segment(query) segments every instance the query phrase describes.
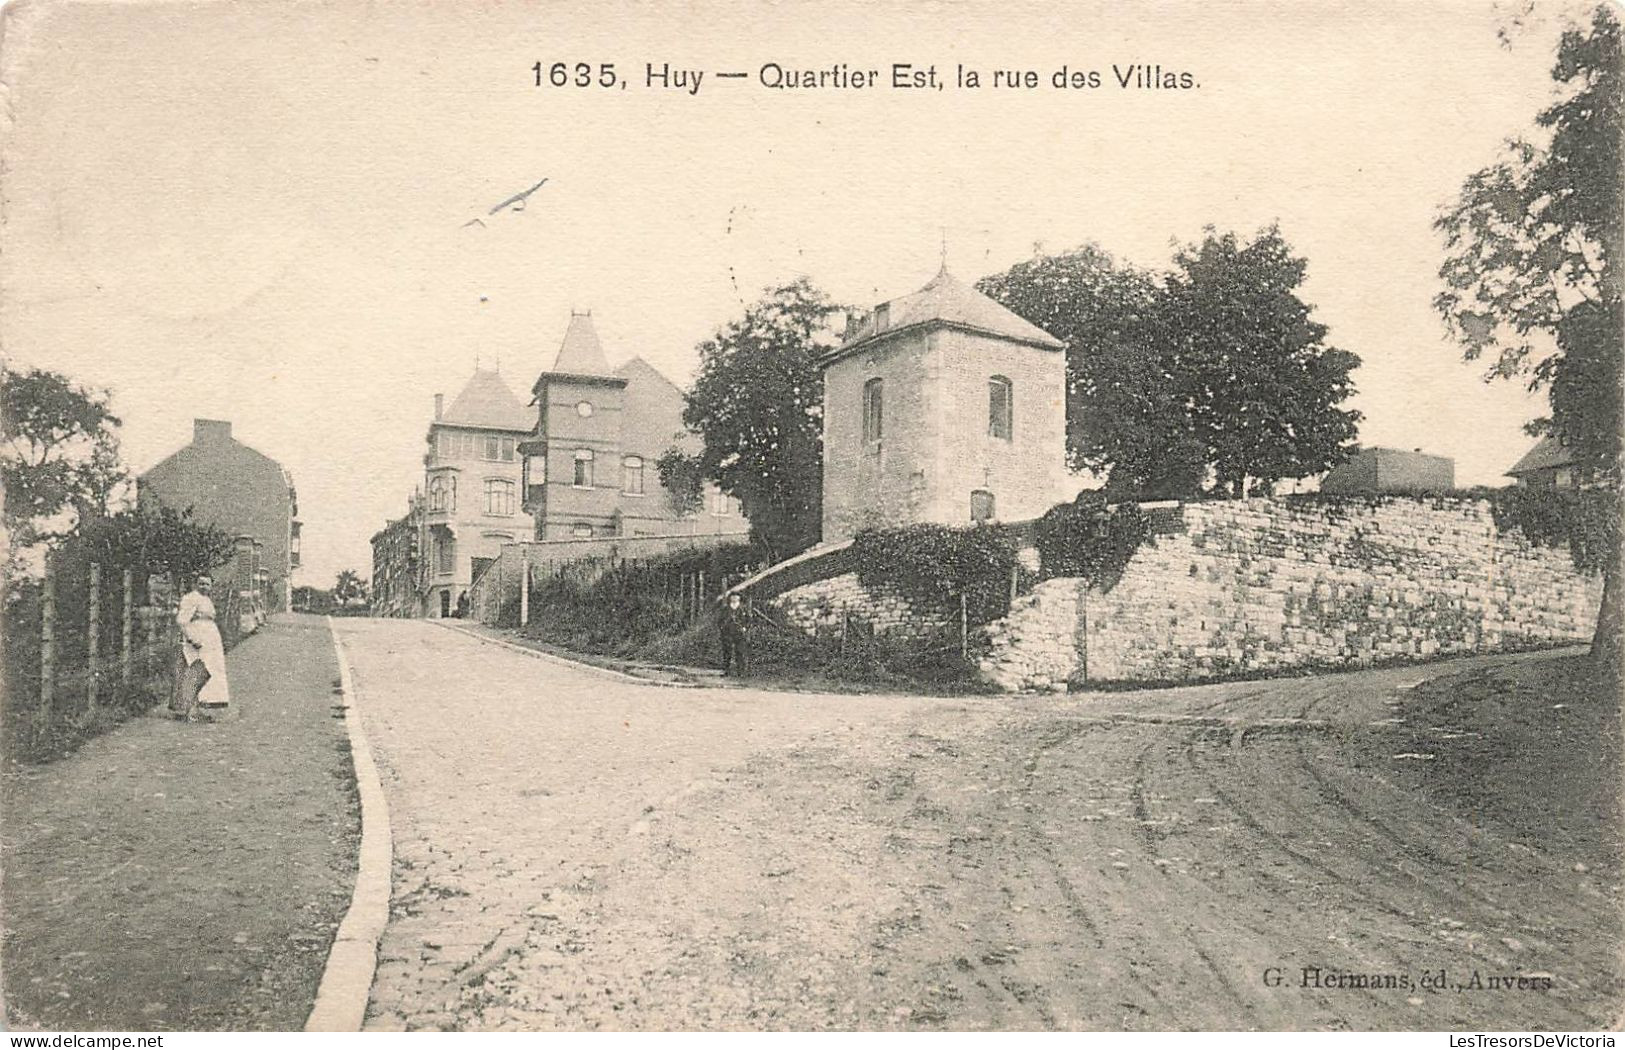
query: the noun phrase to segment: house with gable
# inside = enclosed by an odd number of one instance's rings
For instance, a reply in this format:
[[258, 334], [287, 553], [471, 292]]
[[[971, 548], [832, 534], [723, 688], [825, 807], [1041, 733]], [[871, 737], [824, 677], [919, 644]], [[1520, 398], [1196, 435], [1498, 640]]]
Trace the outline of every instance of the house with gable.
[[528, 537], [529, 529], [520, 502], [522, 475], [518, 444], [530, 430], [530, 413], [496, 370], [477, 369], [447, 409], [442, 394], [434, 395], [434, 417], [428, 429], [423, 494], [419, 510], [423, 534], [420, 550], [424, 563], [420, 576], [420, 608], [428, 616], [452, 616], [462, 595], [484, 568], [499, 556], [502, 544]]
[[523, 455], [524, 507], [534, 521], [534, 540], [551, 541], [706, 534], [743, 536], [749, 529], [736, 501], [709, 485], [697, 514], [675, 503], [660, 482], [657, 463], [664, 451], [675, 446], [693, 452], [698, 440], [682, 427], [683, 393], [656, 369], [636, 355], [617, 367], [610, 366], [589, 312], [573, 312], [551, 369], [541, 373], [533, 386], [534, 426], [519, 447]]

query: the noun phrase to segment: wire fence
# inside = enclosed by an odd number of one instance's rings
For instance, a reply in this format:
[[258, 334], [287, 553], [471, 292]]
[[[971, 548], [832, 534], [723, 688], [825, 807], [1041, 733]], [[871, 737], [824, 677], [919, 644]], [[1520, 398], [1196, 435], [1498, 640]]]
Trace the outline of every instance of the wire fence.
[[[144, 566], [103, 565], [70, 548], [50, 552], [41, 578], [13, 581], [6, 591], [3, 623], [5, 704], [0, 726], [0, 751], [7, 760], [37, 761], [54, 757], [169, 697], [176, 678], [181, 632], [175, 620], [176, 590], [167, 578], [147, 574]], [[216, 599], [217, 625], [228, 650], [264, 619], [257, 603], [227, 586]]]

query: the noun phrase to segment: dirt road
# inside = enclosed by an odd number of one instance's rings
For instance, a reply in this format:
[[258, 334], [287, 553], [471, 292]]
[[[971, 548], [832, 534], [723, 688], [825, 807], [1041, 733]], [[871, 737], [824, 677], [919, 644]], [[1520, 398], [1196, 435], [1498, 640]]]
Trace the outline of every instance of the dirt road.
[[341, 626], [396, 825], [395, 899], [369, 1015], [370, 1028], [1514, 1028], [1589, 1029], [1613, 1023], [1622, 996], [1618, 705], [1585, 701], [1576, 657], [1553, 653], [1278, 682], [1060, 697], [931, 699], [658, 688], [610, 680], [514, 653], [428, 623], [368, 621]]
[[9, 768], [0, 791], [3, 813], [5, 1022], [13, 1029], [214, 1030], [299, 1030], [311, 1007], [329, 947], [351, 893], [359, 822], [347, 739], [332, 710], [337, 669], [330, 633], [322, 618], [281, 614], [227, 656], [234, 712], [219, 724], [176, 724], [162, 707], [125, 724], [57, 763]]

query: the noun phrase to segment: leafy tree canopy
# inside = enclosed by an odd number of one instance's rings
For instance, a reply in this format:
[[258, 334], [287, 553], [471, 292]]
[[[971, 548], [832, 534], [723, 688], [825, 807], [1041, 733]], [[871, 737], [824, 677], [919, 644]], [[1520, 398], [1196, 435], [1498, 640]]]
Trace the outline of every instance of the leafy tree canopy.
[[333, 598], [341, 604], [347, 604], [352, 601], [357, 601], [365, 599], [367, 592], [366, 585], [358, 573], [353, 570], [345, 569], [337, 575], [332, 591]]
[[752, 536], [776, 561], [815, 544], [820, 537], [822, 461], [822, 377], [817, 358], [834, 342], [830, 318], [843, 309], [804, 278], [771, 290], [699, 347], [699, 378], [686, 396], [684, 423], [703, 438], [703, 447], [693, 467], [684, 468], [671, 457], [662, 457], [662, 481], [672, 484], [685, 469], [716, 481], [724, 491], [738, 498], [751, 524]]
[[128, 477], [118, 461], [118, 418], [110, 411], [107, 392], [85, 389], [59, 373], [38, 369], [21, 372], [6, 368], [0, 371], [0, 433], [5, 441], [0, 453], [0, 477], [5, 487], [4, 512], [8, 527], [30, 540], [39, 523], [69, 508], [82, 515], [107, 512], [110, 494]]
[[1156, 274], [1119, 263], [1095, 245], [1026, 262], [979, 282], [978, 289], [1068, 343], [1068, 453], [1074, 465], [1104, 473], [1113, 498], [1193, 496], [1210, 481], [1229, 496], [1269, 490], [1277, 480], [1319, 473], [1342, 461], [1355, 436], [1360, 413], [1338, 407], [1354, 392], [1350, 374], [1360, 359], [1325, 343], [1327, 328], [1311, 319], [1311, 308], [1296, 296], [1307, 267], [1273, 225], [1249, 242], [1208, 229], [1203, 242], [1180, 248], [1171, 273]]
[[1625, 118], [1625, 85], [1619, 20], [1609, 6], [1598, 5], [1588, 26], [1570, 28], [1561, 38], [1551, 77], [1564, 88], [1562, 99], [1535, 116], [1538, 134], [1509, 140], [1500, 159], [1469, 176], [1435, 224], [1445, 240], [1446, 258], [1439, 271], [1446, 288], [1435, 297], [1435, 306], [1468, 361], [1487, 361], [1486, 379], [1521, 378], [1531, 390], [1547, 389], [1552, 414], [1531, 424], [1532, 433], [1555, 432], [1598, 477], [1617, 480], [1620, 473], [1622, 302], [1619, 252], [1625, 225], [1621, 193], [1621, 125]]

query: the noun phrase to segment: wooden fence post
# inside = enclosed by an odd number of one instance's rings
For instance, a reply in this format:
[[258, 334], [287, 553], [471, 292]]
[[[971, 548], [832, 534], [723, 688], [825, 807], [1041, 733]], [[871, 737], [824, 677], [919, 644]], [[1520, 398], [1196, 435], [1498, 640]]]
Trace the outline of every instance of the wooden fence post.
[[[153, 676], [155, 670], [154, 663], [158, 653], [158, 629], [159, 617], [155, 608], [149, 607], [146, 617], [146, 629], [147, 643], [145, 656], [143, 662], [143, 677], [149, 679]], [[151, 599], [149, 594], [149, 604]]]
[[531, 575], [528, 559], [526, 559], [522, 572], [520, 604], [520, 626], [528, 626], [529, 614]]
[[1012, 565], [1010, 582], [1009, 603], [1009, 608], [1013, 609], [1015, 603], [1018, 597], [1019, 565]]
[[99, 631], [100, 609], [100, 563], [92, 562], [89, 568], [89, 595], [87, 653], [87, 707], [92, 711], [96, 709], [99, 680], [99, 652], [100, 644]]
[[963, 591], [960, 595], [961, 658], [968, 658], [968, 605], [966, 595]]
[[131, 680], [132, 664], [132, 645], [133, 571], [127, 567], [122, 573], [121, 659], [121, 680], [126, 684]]
[[49, 728], [54, 702], [55, 640], [56, 601], [55, 596], [55, 570], [52, 559], [47, 557], [45, 572], [42, 585], [41, 608], [40, 700], [39, 717], [39, 728], [42, 734]]

